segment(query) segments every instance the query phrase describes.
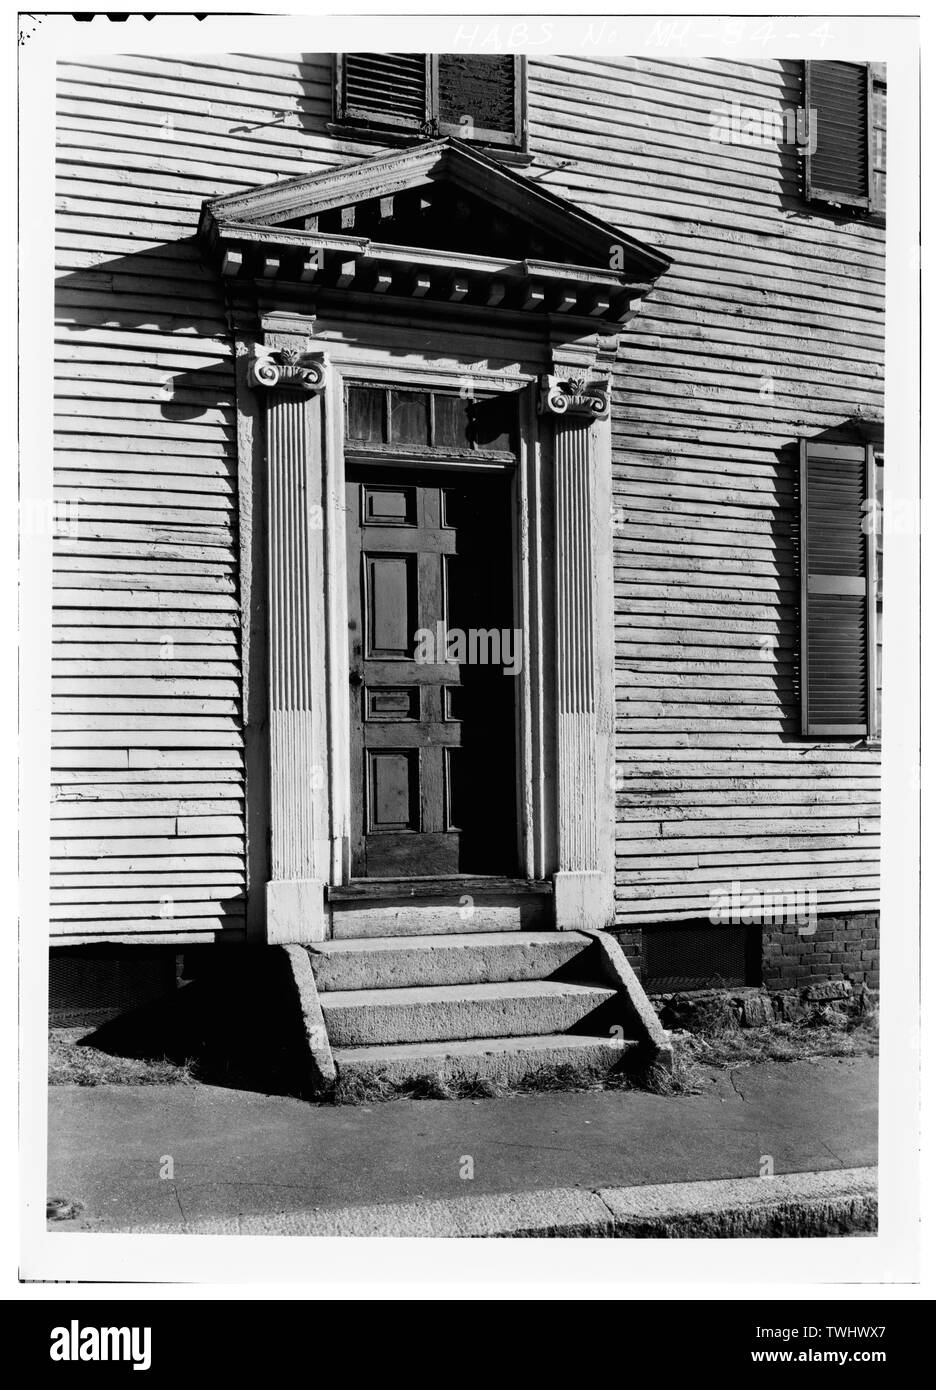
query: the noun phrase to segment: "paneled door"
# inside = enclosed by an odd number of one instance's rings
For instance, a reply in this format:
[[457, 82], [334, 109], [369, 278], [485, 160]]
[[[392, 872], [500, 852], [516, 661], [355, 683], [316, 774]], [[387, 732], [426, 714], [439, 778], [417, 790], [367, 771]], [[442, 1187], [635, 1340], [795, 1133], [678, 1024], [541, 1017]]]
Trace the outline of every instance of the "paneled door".
[[515, 698], [524, 652], [514, 622], [509, 479], [505, 474], [479, 475], [460, 469], [411, 470], [401, 465], [348, 465], [347, 490], [352, 816], [352, 875], [358, 879], [513, 873], [516, 869]]

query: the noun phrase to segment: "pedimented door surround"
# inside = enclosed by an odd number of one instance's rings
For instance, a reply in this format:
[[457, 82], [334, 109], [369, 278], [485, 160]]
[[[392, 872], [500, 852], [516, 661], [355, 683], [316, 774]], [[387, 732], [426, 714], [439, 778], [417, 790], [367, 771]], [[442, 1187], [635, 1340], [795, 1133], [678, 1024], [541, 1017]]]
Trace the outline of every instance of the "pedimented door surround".
[[[226, 289], [237, 328], [242, 488], [250, 477], [243, 464], [252, 433], [265, 477], [269, 857], [264, 936], [273, 943], [323, 939], [330, 933], [327, 889], [351, 882], [345, 497], [344, 381], [392, 384], [430, 390], [463, 386], [481, 393], [512, 391], [518, 394], [519, 450], [512, 483], [516, 625], [526, 638], [517, 700], [518, 858], [521, 878], [552, 881], [556, 927], [607, 927], [614, 919], [614, 647], [613, 646], [611, 371], [620, 331], [635, 309], [633, 285], [665, 268], [665, 258], [628, 239], [629, 269], [609, 294], [598, 247], [624, 235], [501, 169], [494, 162], [458, 151], [441, 173], [474, 178], [473, 193], [513, 199], [514, 217], [547, 223], [554, 239], [565, 224], [582, 260], [587, 255], [599, 265], [509, 262], [492, 257], [410, 250], [403, 282], [379, 266], [396, 253], [392, 244], [359, 246], [356, 266], [328, 274], [328, 256], [346, 252], [348, 237], [318, 234], [318, 210], [341, 204], [340, 175], [314, 176], [273, 187], [267, 225], [256, 203], [247, 215], [235, 200], [219, 200], [203, 213], [209, 249], [228, 270]], [[325, 284], [309, 289], [294, 270], [277, 285], [278, 236], [291, 248], [304, 209], [309, 256], [318, 240], [326, 266]], [[376, 192], [391, 219], [394, 192], [412, 181], [413, 152], [364, 162], [382, 177], [363, 180], [369, 206]], [[261, 276], [236, 280], [247, 256], [263, 255]], [[541, 291], [532, 278], [546, 266], [558, 287]], [[363, 165], [347, 171], [354, 189], [361, 187]], [[257, 921], [257, 871], [248, 889]]]

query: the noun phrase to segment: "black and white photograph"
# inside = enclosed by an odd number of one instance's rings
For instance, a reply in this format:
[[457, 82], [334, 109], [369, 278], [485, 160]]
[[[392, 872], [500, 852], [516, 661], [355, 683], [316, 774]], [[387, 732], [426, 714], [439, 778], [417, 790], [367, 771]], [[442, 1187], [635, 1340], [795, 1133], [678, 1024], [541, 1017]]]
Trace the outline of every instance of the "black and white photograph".
[[[920, 1275], [920, 165], [918, 17], [911, 15], [318, 14], [314, 13], [19, 14], [20, 1092], [26, 1190], [21, 1279], [282, 1282], [415, 1261], [413, 1279], [536, 1279], [655, 1280], [753, 1284], [913, 1283]], [[148, 1349], [66, 1320], [52, 1331], [52, 1361], [124, 1359], [148, 1370]], [[848, 1328], [802, 1327], [794, 1360], [886, 1360]]]

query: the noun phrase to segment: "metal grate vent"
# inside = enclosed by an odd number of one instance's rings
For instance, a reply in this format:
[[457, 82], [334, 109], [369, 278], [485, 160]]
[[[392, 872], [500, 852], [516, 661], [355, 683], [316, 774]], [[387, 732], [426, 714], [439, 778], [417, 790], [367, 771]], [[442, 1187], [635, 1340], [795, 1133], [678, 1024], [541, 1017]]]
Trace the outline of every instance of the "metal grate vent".
[[734, 987], [759, 983], [760, 928], [741, 925], [715, 925], [705, 922], [700, 924], [684, 923], [643, 928], [643, 983], [646, 990], [655, 993], [692, 989]]
[[99, 1023], [171, 993], [176, 988], [178, 953], [171, 949], [86, 947], [54, 949], [50, 956], [49, 985], [49, 1017], [51, 1025], [61, 1027], [89, 1025]]

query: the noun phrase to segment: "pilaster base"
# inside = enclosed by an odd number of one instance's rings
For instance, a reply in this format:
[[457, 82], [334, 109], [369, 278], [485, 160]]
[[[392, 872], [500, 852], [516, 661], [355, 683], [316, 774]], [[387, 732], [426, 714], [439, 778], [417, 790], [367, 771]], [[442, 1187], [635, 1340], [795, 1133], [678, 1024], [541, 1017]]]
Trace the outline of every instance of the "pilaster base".
[[268, 944], [279, 945], [324, 941], [327, 935], [327, 922], [325, 908], [325, 884], [320, 880], [273, 880], [266, 884], [266, 939]]
[[614, 925], [614, 891], [612, 877], [599, 871], [561, 871], [554, 874], [553, 885], [556, 928], [562, 930], [604, 930]]

